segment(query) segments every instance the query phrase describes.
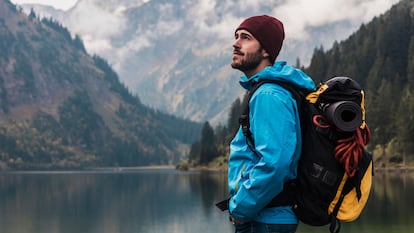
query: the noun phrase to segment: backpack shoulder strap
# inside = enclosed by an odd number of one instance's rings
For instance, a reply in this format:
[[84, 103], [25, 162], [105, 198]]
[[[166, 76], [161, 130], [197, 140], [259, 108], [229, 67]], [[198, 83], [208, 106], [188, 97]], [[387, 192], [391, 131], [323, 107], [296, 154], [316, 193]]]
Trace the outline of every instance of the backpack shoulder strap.
[[253, 83], [253, 87], [249, 90], [245, 108], [244, 109], [239, 119], [239, 123], [241, 126], [243, 134], [249, 142], [248, 145], [252, 145], [254, 149], [254, 140], [252, 136], [252, 134], [250, 130], [250, 122], [249, 113], [250, 109], [249, 106], [250, 100], [256, 90], [262, 85], [271, 80], [265, 80], [257, 83]]
[[289, 91], [292, 95], [293, 99], [295, 99], [299, 113], [299, 115], [301, 126], [303, 125], [303, 111], [302, 106], [304, 105], [304, 101], [306, 101], [305, 96], [306, 91], [301, 88], [294, 85], [294, 84], [278, 80], [262, 80], [262, 81], [255, 83], [252, 88], [248, 93], [247, 103], [242, 114], [239, 119], [239, 122], [242, 128], [243, 133], [254, 148], [254, 140], [252, 136], [250, 129], [249, 108], [249, 103], [251, 98], [256, 90], [262, 85], [266, 83], [273, 83], [280, 86]]

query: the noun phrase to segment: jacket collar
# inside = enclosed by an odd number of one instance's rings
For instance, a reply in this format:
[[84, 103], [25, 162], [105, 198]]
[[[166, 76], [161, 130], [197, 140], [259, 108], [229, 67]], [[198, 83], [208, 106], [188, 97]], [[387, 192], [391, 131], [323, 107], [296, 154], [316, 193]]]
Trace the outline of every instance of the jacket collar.
[[240, 85], [245, 89], [250, 90], [253, 85], [263, 80], [276, 80], [293, 83], [295, 85], [302, 88], [310, 90], [314, 90], [316, 88], [314, 82], [310, 77], [300, 70], [290, 66], [284, 61], [279, 61], [272, 66], [268, 66], [259, 72], [249, 78], [244, 75], [241, 76]]

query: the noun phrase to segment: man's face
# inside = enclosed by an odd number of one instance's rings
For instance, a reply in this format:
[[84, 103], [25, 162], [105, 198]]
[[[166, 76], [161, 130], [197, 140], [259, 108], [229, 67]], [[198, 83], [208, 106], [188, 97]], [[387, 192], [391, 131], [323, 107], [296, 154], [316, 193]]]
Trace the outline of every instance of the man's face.
[[254, 36], [246, 30], [241, 29], [241, 30], [236, 31], [235, 36], [235, 41], [233, 45], [233, 55], [231, 64], [232, 68], [237, 69], [245, 73], [249, 71], [255, 70], [263, 60], [263, 55], [264, 51], [261, 46], [258, 40], [254, 38]]

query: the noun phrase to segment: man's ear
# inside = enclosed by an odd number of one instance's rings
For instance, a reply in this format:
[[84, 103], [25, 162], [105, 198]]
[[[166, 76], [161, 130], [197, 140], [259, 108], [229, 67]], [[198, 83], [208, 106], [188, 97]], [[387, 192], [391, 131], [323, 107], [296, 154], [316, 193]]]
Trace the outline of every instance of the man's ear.
[[269, 58], [270, 55], [267, 53], [265, 49], [262, 49], [262, 57], [265, 58]]

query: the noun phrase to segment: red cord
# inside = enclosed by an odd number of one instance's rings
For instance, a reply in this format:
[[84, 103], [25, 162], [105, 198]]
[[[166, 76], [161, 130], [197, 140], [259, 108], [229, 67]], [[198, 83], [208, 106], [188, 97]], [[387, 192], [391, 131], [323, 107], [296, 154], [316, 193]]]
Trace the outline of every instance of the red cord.
[[369, 142], [371, 135], [370, 129], [369, 129], [368, 125], [365, 125], [364, 129], [359, 128], [354, 132], [352, 136], [347, 138], [338, 140], [334, 152], [335, 157], [339, 162], [343, 164], [346, 172], [349, 177], [353, 177], [357, 170], [358, 164], [364, 152], [364, 146]]
[[327, 123], [327, 122], [326, 118], [322, 115], [314, 115], [312, 119], [314, 124], [318, 127], [324, 129], [332, 127]]
[[[367, 145], [370, 139], [371, 135], [370, 129], [366, 123], [364, 129], [358, 128], [349, 138], [339, 139], [337, 142], [337, 144], [334, 150], [334, 155], [337, 160], [342, 164], [343, 164], [346, 172], [349, 177], [353, 177], [355, 175], [358, 165], [359, 161], [362, 157], [365, 145]], [[313, 122], [317, 127], [324, 128], [329, 128], [330, 126], [322, 115], [315, 115], [313, 118]]]

